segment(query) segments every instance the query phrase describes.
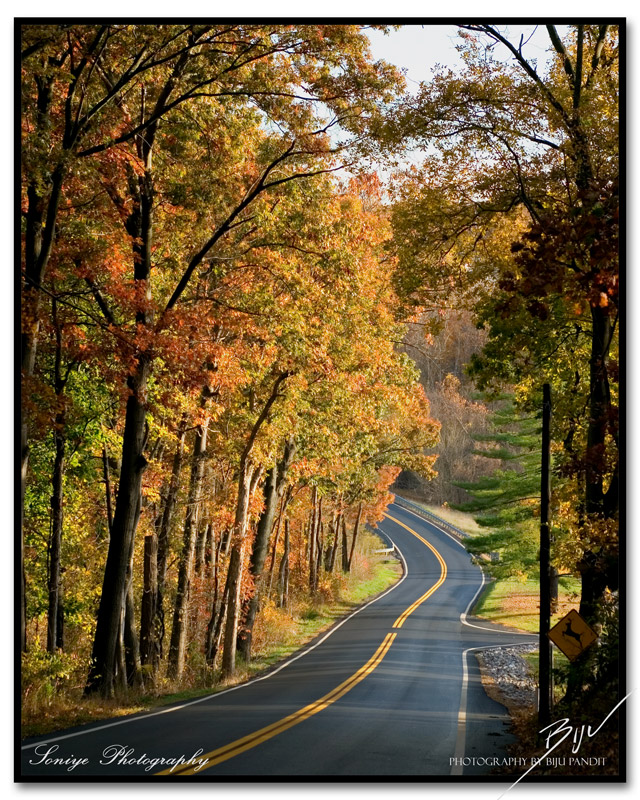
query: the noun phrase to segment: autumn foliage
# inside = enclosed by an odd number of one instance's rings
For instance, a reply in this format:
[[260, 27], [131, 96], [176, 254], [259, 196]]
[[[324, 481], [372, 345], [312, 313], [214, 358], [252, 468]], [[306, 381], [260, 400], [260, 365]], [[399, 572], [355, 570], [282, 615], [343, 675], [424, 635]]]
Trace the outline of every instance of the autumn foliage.
[[37, 655], [45, 648], [69, 670], [66, 653], [87, 670], [86, 692], [110, 696], [120, 688], [153, 688], [166, 679], [214, 681], [235, 672], [237, 651], [250, 660], [253, 628], [262, 636], [273, 611], [305, 596], [311, 602], [340, 586], [334, 579], [355, 567], [366, 525], [380, 519], [389, 498], [388, 488], [402, 467], [430, 476], [434, 459], [423, 452], [438, 436], [414, 367], [393, 345], [402, 338], [392, 277], [395, 265], [382, 248], [391, 235], [375, 175], [340, 179], [337, 172], [364, 147], [368, 123], [399, 84], [394, 68], [372, 61], [359, 26], [345, 25], [24, 25], [22, 42], [23, 226], [23, 648]]

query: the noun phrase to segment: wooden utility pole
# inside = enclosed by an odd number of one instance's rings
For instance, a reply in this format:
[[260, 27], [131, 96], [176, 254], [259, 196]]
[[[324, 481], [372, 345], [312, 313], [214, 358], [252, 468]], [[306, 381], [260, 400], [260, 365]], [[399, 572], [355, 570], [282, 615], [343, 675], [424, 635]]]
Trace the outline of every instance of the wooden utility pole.
[[550, 627], [551, 587], [549, 511], [550, 499], [550, 438], [551, 392], [549, 383], [543, 385], [543, 415], [542, 438], [541, 479], [540, 547], [540, 606], [539, 639], [539, 730], [549, 724], [552, 703], [551, 690], [551, 642], [548, 636]]

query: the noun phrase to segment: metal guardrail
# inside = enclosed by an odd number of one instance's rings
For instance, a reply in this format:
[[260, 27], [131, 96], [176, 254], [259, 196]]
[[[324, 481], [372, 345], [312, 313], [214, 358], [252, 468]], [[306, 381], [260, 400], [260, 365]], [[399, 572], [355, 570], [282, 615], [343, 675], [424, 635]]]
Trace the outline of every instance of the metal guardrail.
[[391, 547], [384, 549], [375, 550], [373, 554], [382, 554], [387, 555], [393, 553], [395, 550], [395, 545]]
[[465, 539], [470, 537], [470, 535], [425, 509], [419, 505], [396, 494], [395, 497], [395, 503], [412, 511], [427, 520], [438, 524], [438, 526], [455, 536], [461, 539]]

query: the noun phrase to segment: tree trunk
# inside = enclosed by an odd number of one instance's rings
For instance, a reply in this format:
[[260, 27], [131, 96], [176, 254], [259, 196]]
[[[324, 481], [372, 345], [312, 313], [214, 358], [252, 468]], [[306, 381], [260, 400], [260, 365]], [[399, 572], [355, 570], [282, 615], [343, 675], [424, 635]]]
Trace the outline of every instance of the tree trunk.
[[331, 562], [335, 537], [336, 511], [334, 510], [331, 521], [328, 526], [325, 551], [324, 552], [324, 569], [326, 573], [331, 572], [332, 568]]
[[347, 539], [347, 531], [346, 526], [345, 515], [343, 515], [341, 520], [342, 534], [342, 546], [341, 550], [342, 560], [342, 572], [346, 573], [349, 572], [348, 544]]
[[64, 650], [64, 597], [62, 585], [61, 584], [58, 602], [58, 609], [56, 631], [56, 647], [60, 650]]
[[229, 595], [225, 633], [222, 669], [225, 676], [233, 675], [235, 669], [236, 646], [241, 598], [241, 583], [248, 518], [249, 499], [262, 472], [262, 468], [256, 470], [249, 462], [255, 440], [262, 425], [268, 417], [270, 410], [280, 394], [280, 387], [289, 376], [290, 372], [284, 372], [279, 374], [274, 383], [270, 394], [251, 430], [240, 460], [240, 467], [238, 481], [238, 492], [234, 530], [234, 539], [229, 566]]
[[225, 628], [222, 667], [224, 677], [233, 675], [235, 671], [236, 647], [241, 601], [242, 572], [245, 549], [246, 532], [248, 520], [248, 510], [253, 472], [253, 467], [249, 465], [245, 461], [241, 467], [238, 483], [238, 495], [233, 540], [227, 578], [229, 584], [226, 627]]
[[316, 526], [317, 504], [317, 487], [314, 486], [312, 490], [312, 508], [309, 525], [308, 542], [309, 553], [308, 557], [309, 579], [309, 587], [311, 594], [315, 593], [317, 585], [317, 578], [316, 541]]
[[213, 550], [212, 565], [212, 570], [213, 594], [211, 604], [211, 614], [208, 622], [205, 643], [205, 655], [208, 662], [213, 666], [212, 645], [214, 627], [218, 618], [219, 608], [219, 548]]
[[155, 625], [158, 590], [157, 555], [157, 537], [154, 533], [145, 537], [144, 546], [144, 585], [141, 606], [140, 646], [140, 659], [142, 665], [153, 664], [153, 655], [156, 651], [156, 645], [155, 636], [156, 632]]
[[157, 529], [157, 594], [154, 624], [154, 647], [152, 653], [152, 664], [154, 673], [158, 671], [162, 659], [165, 628], [164, 601], [167, 562], [169, 549], [169, 536], [180, 484], [180, 478], [184, 455], [184, 446], [187, 423], [187, 417], [184, 413], [177, 429], [177, 443], [172, 465], [172, 471], [160, 520]]
[[61, 569], [61, 552], [63, 517], [63, 482], [65, 453], [64, 414], [59, 412], [56, 416], [54, 431], [55, 455], [53, 472], [51, 505], [52, 511], [52, 523], [49, 552], [47, 650], [51, 653], [56, 651], [58, 640], [58, 633], [57, 629], [59, 616]]
[[[100, 691], [105, 698], [113, 695], [113, 687], [118, 621], [125, 603], [127, 588], [126, 583], [127, 561], [134, 543], [142, 485], [142, 475], [147, 463], [143, 453], [147, 436], [146, 413], [148, 381], [151, 375], [151, 363], [146, 353], [140, 351], [135, 373], [129, 377], [127, 383], [131, 393], [127, 402], [122, 447], [122, 464], [112, 531], [110, 539], [92, 655], [92, 663], [84, 692], [90, 693]], [[136, 309], [135, 322], [143, 330], [151, 321], [146, 305], [151, 302], [151, 280], [153, 233], [153, 198], [152, 151], [155, 129], [149, 129], [145, 135], [136, 137], [138, 153], [144, 164], [144, 173], [138, 176], [136, 184], [131, 183], [132, 207], [125, 224], [126, 231], [132, 238], [133, 274], [135, 286], [142, 290], [145, 304]]]
[[590, 364], [590, 382], [589, 415], [587, 435], [586, 480], [586, 514], [602, 514], [604, 510], [603, 476], [605, 472], [605, 439], [610, 421], [610, 395], [606, 363], [611, 335], [611, 325], [607, 309], [598, 306], [591, 309], [592, 323], [592, 334]]
[[274, 526], [274, 519], [278, 503], [278, 499], [282, 494], [284, 487], [284, 482], [295, 451], [295, 444], [291, 438], [285, 446], [284, 460], [278, 465], [274, 465], [269, 471], [264, 486], [264, 507], [258, 523], [249, 566], [254, 582], [255, 591], [249, 600], [246, 617], [240, 637], [240, 650], [246, 662], [251, 659], [251, 639], [260, 597], [260, 590], [262, 574], [269, 544], [269, 539]]
[[342, 514], [341, 510], [339, 510], [334, 520], [333, 526], [334, 536], [327, 569], [328, 572], [333, 572], [335, 565], [335, 563], [340, 536]]
[[264, 498], [264, 508], [258, 521], [256, 534], [250, 558], [249, 570], [253, 578], [254, 586], [254, 591], [248, 602], [245, 619], [239, 635], [238, 648], [246, 662], [249, 662], [251, 653], [252, 631], [259, 605], [260, 581], [266, 557], [270, 535], [273, 526], [277, 503], [278, 468], [275, 464], [268, 472], [263, 488]]
[[139, 689], [143, 686], [140, 655], [138, 638], [136, 634], [135, 613], [132, 573], [129, 578], [125, 602], [124, 629], [124, 647], [128, 686]]
[[191, 472], [184, 531], [183, 546], [179, 565], [178, 582], [174, 611], [169, 657], [168, 676], [173, 679], [180, 679], [184, 666], [187, 625], [187, 606], [192, 576], [196, 535], [198, 528], [201, 495], [204, 472], [207, 437], [207, 421], [197, 428], [192, 459]]
[[206, 544], [205, 545], [205, 565], [207, 569], [209, 579], [213, 583], [215, 578], [217, 549], [215, 531], [212, 523], [210, 523], [208, 527]]
[[322, 518], [322, 497], [318, 497], [315, 530], [315, 545], [316, 553], [315, 576], [314, 593], [318, 589], [320, 570], [322, 562], [323, 548], [323, 534], [324, 526]]
[[198, 578], [201, 574], [205, 563], [206, 549], [212, 526], [210, 522], [206, 525], [200, 525], [196, 543], [195, 554], [195, 573]]
[[[264, 507], [258, 523], [250, 561], [250, 571], [254, 581], [254, 592], [248, 602], [246, 615], [239, 641], [241, 653], [247, 662], [250, 660], [252, 632], [259, 603], [263, 571], [268, 549], [269, 541], [274, 525], [274, 520], [279, 498], [283, 496], [287, 474], [294, 457], [296, 448], [294, 438], [290, 437], [285, 444], [283, 459], [268, 472], [264, 485]], [[284, 506], [280, 512], [282, 516]]]
[[[618, 512], [618, 483], [615, 475], [608, 492], [604, 493], [604, 476], [607, 472], [606, 463], [606, 437], [611, 425], [611, 402], [606, 362], [611, 339], [611, 322], [608, 309], [595, 305], [591, 310], [592, 320], [592, 334], [590, 364], [590, 397], [587, 436], [585, 506], [587, 525], [590, 519], [615, 518]], [[582, 588], [579, 612], [590, 624], [598, 626], [598, 605], [602, 601], [606, 587], [618, 588], [618, 561], [617, 552], [608, 552], [604, 546], [598, 553], [587, 549], [578, 567], [581, 575]]]
[[316, 574], [316, 589], [317, 591], [322, 565], [323, 565], [324, 547], [324, 522], [320, 521], [318, 528], [317, 541], [317, 551]]
[[279, 591], [279, 606], [285, 608], [288, 604], [289, 573], [290, 539], [289, 520], [287, 517], [285, 521], [284, 550], [279, 569], [278, 583]]
[[214, 599], [212, 606], [212, 613], [208, 624], [205, 651], [207, 661], [212, 668], [215, 664], [215, 659], [219, 649], [228, 602], [229, 590], [229, 574], [227, 574], [225, 585], [221, 600]]
[[114, 689], [124, 694], [127, 689], [127, 670], [125, 657], [124, 634], [124, 607], [119, 622], [119, 627], [117, 639], [114, 675]]
[[271, 593], [273, 586], [273, 579], [276, 556], [282, 526], [283, 512], [287, 500], [286, 496], [281, 500], [280, 508], [276, 524], [274, 540], [272, 545], [269, 572], [268, 593]]
[[112, 497], [108, 456], [106, 446], [103, 446], [102, 454], [103, 468], [103, 477], [105, 485], [105, 495], [107, 518], [107, 525], [109, 536], [111, 535], [113, 520]]
[[[27, 189], [27, 211], [26, 218], [24, 280], [22, 298], [21, 367], [23, 391], [28, 390], [29, 380], [34, 374], [40, 327], [40, 309], [41, 287], [46, 272], [55, 235], [55, 225], [61, 196], [64, 168], [59, 164], [52, 174], [51, 189], [48, 202], [34, 182]], [[23, 652], [27, 651], [26, 626], [26, 575], [24, 567], [24, 503], [29, 457], [29, 428], [24, 414], [21, 421], [21, 531], [20, 554], [20, 645]], [[37, 102], [39, 113], [38, 119], [45, 137], [49, 126], [47, 119], [52, 98], [51, 81], [43, 80], [39, 82]]]
[[[123, 625], [122, 632], [123, 651], [126, 671], [125, 676], [125, 686], [139, 689], [143, 686], [138, 638], [136, 634], [135, 609], [133, 587], [134, 541], [132, 537], [130, 546], [126, 577], [126, 589], [122, 621]], [[142, 494], [138, 498], [134, 527], [136, 531], [139, 520], [142, 503]]]
[[352, 562], [359, 530], [363, 504], [360, 502], [357, 517], [355, 522], [351, 548], [349, 556], [348, 565], [348, 571], [351, 571]]
[[112, 531], [109, 544], [92, 655], [92, 661], [85, 693], [100, 691], [105, 698], [113, 696], [116, 649], [120, 620], [126, 594], [126, 577], [129, 553], [134, 539], [137, 520], [137, 509], [141, 493], [143, 471], [147, 465], [144, 455], [146, 420], [146, 397], [150, 368], [145, 356], [140, 356], [135, 374], [128, 381], [131, 392], [127, 404], [122, 449], [122, 465]]
[[226, 558], [229, 554], [231, 543], [232, 535], [231, 529], [227, 527], [224, 530], [221, 538], [220, 547], [220, 553]]

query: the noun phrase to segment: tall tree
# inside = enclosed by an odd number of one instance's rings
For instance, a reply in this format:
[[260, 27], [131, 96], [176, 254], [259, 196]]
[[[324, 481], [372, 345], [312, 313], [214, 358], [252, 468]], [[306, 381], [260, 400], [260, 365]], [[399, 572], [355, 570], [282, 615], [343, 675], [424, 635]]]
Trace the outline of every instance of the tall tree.
[[398, 249], [402, 266], [399, 287], [409, 302], [437, 302], [451, 282], [468, 297], [489, 337], [483, 354], [473, 360], [472, 368], [481, 385], [495, 383], [496, 378], [518, 384], [519, 397], [533, 407], [537, 400], [536, 387], [549, 380], [556, 399], [554, 436], [566, 450], [557, 468], [576, 477], [572, 524], [581, 543], [582, 613], [596, 626], [606, 587], [617, 588], [617, 535], [618, 481], [616, 371], [618, 232], [618, 31], [615, 25], [577, 25], [561, 30], [547, 25], [551, 55], [546, 67], [531, 58], [525, 40], [515, 43], [496, 25], [461, 25], [466, 68], [458, 75], [440, 71], [389, 127], [417, 142], [435, 144], [439, 153], [427, 157], [424, 167], [404, 181], [395, 213]]
[[[135, 510], [141, 490], [145, 459], [148, 386], [152, 376], [158, 334], [174, 325], [179, 314], [177, 307], [196, 276], [226, 236], [250, 230], [251, 210], [264, 195], [277, 187], [336, 168], [326, 130], [339, 119], [347, 128], [362, 129], [348, 111], [353, 102], [371, 106], [372, 87], [351, 85], [350, 70], [365, 67], [362, 36], [354, 27], [342, 41], [335, 77], [321, 79], [314, 72], [327, 55], [329, 42], [312, 27], [305, 29], [308, 39], [289, 29], [267, 32], [259, 26], [246, 29], [190, 30], [187, 45], [158, 75], [158, 85], [121, 105], [129, 130], [115, 139], [131, 145], [133, 150], [121, 176], [106, 177], [110, 164], [100, 157], [109, 147], [100, 143], [84, 150], [83, 155], [98, 156], [107, 190], [132, 242], [133, 282], [130, 301], [134, 303], [137, 341], [134, 346], [135, 366], [128, 374], [129, 397], [122, 446], [122, 469], [96, 632], [92, 668], [86, 690], [110, 694], [115, 653], [115, 624], [123, 598], [124, 555], [135, 533]], [[193, 247], [189, 241], [175, 260], [176, 268], [165, 271], [162, 290], [157, 300], [151, 293], [152, 250], [157, 244], [154, 197], [164, 190], [176, 204], [176, 184], [160, 154], [173, 148], [172, 136], [159, 133], [164, 117], [183, 123], [182, 108], [201, 107], [198, 124], [208, 146], [215, 147], [219, 138], [218, 111], [232, 109], [235, 102], [240, 121], [255, 151], [240, 154], [241, 173], [230, 171], [231, 164], [223, 164], [233, 186], [224, 200], [196, 212], [205, 231]], [[339, 115], [336, 119], [322, 122], [312, 108], [320, 100]], [[307, 98], [283, 89], [301, 80], [312, 80]], [[378, 88], [390, 82], [369, 65], [368, 74]], [[279, 125], [282, 135], [265, 137], [263, 123]], [[100, 287], [94, 292], [109, 325], [116, 319], [100, 300]], [[272, 69], [278, 76], [280, 89], [275, 91], [267, 86]], [[224, 67], [219, 63], [221, 41], [229, 50]], [[196, 69], [188, 69], [194, 51], [200, 60]], [[338, 74], [347, 79], [335, 94]], [[255, 102], [262, 113], [257, 115], [247, 104]], [[191, 209], [184, 209], [187, 217], [192, 225]], [[216, 303], [215, 290], [206, 299]]]

